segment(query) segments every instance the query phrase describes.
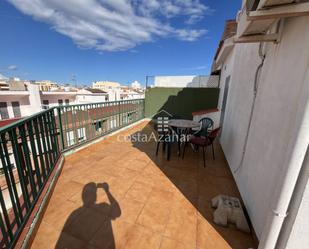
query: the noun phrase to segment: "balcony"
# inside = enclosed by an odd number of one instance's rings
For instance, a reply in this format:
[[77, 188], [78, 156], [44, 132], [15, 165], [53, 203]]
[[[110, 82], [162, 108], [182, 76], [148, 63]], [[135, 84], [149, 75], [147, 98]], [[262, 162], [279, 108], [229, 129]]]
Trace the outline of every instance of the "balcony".
[[[1, 243], [2, 248], [19, 248], [26, 245], [32, 248], [91, 248], [95, 249], [104, 248], [199, 248], [247, 248], [256, 246], [252, 235], [239, 231], [232, 225], [221, 227], [213, 223], [213, 211], [209, 201], [218, 194], [225, 194], [241, 198], [219, 144], [215, 144], [216, 160], [211, 160], [210, 149], [206, 155], [207, 167], [203, 167], [202, 155], [188, 149], [185, 158], [181, 159], [174, 150], [170, 161], [165, 160], [164, 153], [155, 156], [155, 141], [139, 142], [123, 140], [130, 135], [149, 134], [154, 131], [151, 122], [144, 120], [144, 100], [131, 100], [126, 101], [84, 105], [63, 106], [50, 109], [1, 129], [1, 160], [7, 187], [0, 191], [0, 201], [2, 212], [0, 217]], [[18, 170], [11, 167], [13, 163]]]
[[[118, 136], [123, 137], [134, 133], [149, 134], [153, 129], [146, 121], [120, 133], [82, 150], [66, 158], [61, 175], [58, 181], [31, 248], [70, 248], [74, 243], [74, 248], [128, 248], [248, 248], [254, 245], [251, 235], [238, 231], [234, 228], [223, 228], [216, 225], [212, 222], [212, 210], [210, 206], [210, 198], [221, 193], [240, 197], [238, 191], [219, 145], [216, 145], [217, 160], [207, 160], [207, 166], [204, 170], [202, 158], [192, 151], [187, 154], [184, 160], [180, 159], [175, 154], [169, 163], [162, 155], [155, 157], [155, 142], [141, 143], [121, 142], [116, 140]], [[97, 183], [107, 183], [109, 187], [108, 195], [102, 187], [96, 186]], [[206, 158], [211, 158], [209, 153]]]

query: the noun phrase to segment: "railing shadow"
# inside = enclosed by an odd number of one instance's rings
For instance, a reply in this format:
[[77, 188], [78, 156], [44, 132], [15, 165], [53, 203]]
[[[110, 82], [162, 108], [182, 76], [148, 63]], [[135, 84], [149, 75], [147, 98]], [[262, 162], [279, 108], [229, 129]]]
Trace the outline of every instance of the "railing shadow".
[[[98, 228], [103, 225], [104, 229], [100, 229], [96, 232], [102, 234], [96, 234], [96, 238], [99, 238], [107, 248], [111, 249], [115, 249], [115, 241], [112, 226], [112, 221], [121, 216], [121, 210], [119, 204], [112, 194], [109, 190], [109, 185], [106, 183], [95, 184], [94, 182], [90, 182], [84, 186], [82, 193], [82, 197], [83, 205], [71, 213], [64, 225], [63, 229], [55, 246], [55, 249], [62, 249], [66, 248], [68, 249], [73, 247], [72, 242], [68, 239], [68, 235], [77, 238], [82, 238], [87, 240], [87, 234], [90, 234], [94, 227]], [[103, 203], [96, 203], [97, 199], [97, 191], [99, 188], [103, 188], [108, 198], [109, 204], [105, 202]], [[94, 221], [93, 210], [97, 214]]]

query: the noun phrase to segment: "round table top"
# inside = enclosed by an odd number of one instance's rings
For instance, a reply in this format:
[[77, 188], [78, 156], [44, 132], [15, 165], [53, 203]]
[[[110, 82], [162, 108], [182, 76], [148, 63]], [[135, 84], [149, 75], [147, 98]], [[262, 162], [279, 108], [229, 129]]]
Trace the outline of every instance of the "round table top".
[[200, 127], [200, 123], [192, 120], [180, 119], [171, 119], [170, 121], [169, 119], [168, 125], [171, 126], [179, 128], [196, 128]]

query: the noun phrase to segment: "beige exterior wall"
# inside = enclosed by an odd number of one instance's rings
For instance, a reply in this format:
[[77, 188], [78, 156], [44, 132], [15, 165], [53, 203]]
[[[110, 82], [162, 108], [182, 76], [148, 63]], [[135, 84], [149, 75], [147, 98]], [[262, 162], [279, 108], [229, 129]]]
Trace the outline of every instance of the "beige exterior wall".
[[38, 85], [41, 92], [42, 91], [49, 91], [54, 88], [57, 88], [58, 86], [58, 84], [54, 82], [46, 80], [42, 80], [44, 81], [35, 81], [34, 84]]
[[98, 89], [105, 90], [107, 89], [120, 88], [121, 84], [117, 82], [105, 81], [98, 81], [93, 83], [93, 88]]

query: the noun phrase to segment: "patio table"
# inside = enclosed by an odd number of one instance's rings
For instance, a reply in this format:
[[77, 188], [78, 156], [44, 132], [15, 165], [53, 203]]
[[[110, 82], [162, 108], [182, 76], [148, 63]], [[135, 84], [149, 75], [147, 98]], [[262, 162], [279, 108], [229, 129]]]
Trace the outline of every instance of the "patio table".
[[169, 126], [183, 129], [187, 129], [198, 128], [200, 127], [200, 123], [192, 120], [180, 119], [171, 119], [171, 121], [170, 119], [168, 123], [169, 125]]
[[[178, 135], [184, 134], [186, 136], [190, 133], [191, 129], [200, 127], [200, 123], [192, 120], [180, 119], [170, 119], [168, 123], [169, 126], [172, 127], [178, 128], [179, 129], [176, 129], [177, 136]], [[180, 139], [178, 139], [178, 155], [180, 155], [180, 147], [181, 143]]]

